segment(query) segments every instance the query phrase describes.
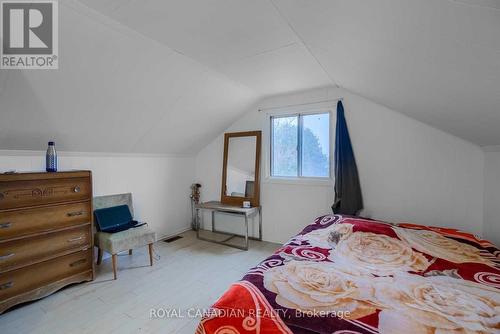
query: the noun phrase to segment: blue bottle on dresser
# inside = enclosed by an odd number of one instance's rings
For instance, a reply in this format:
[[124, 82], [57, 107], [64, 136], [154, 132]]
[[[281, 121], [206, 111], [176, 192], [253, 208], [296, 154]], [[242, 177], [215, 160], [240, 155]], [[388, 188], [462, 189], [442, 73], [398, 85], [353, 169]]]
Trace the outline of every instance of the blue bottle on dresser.
[[46, 171], [49, 172], [56, 172], [57, 170], [57, 155], [55, 147], [55, 142], [51, 141], [49, 142], [48, 143], [48, 148], [46, 154]]

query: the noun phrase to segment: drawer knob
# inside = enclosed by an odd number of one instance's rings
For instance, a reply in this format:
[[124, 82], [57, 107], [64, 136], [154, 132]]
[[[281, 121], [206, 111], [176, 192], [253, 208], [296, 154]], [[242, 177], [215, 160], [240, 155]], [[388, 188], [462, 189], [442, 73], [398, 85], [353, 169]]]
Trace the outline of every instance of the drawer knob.
[[79, 193], [81, 190], [82, 189], [78, 186], [76, 186], [73, 188], [73, 192], [75, 193]]
[[13, 282], [12, 281], [2, 284], [0, 284], [0, 290], [4, 290], [12, 287], [13, 286]]
[[11, 222], [7, 222], [5, 223], [0, 223], [0, 229], [5, 229], [11, 227], [12, 223]]
[[71, 267], [73, 267], [86, 263], [86, 259], [81, 259], [79, 260], [74, 262], [69, 265]]
[[79, 211], [77, 212], [71, 212], [67, 213], [67, 216], [72, 217], [76, 216], [80, 216], [84, 214], [84, 211]]
[[8, 254], [0, 256], [0, 261], [3, 260], [5, 260], [15, 255], [15, 253], [12, 253]]
[[79, 241], [83, 239], [83, 236], [78, 236], [80, 237], [77, 237], [69, 239], [68, 238], [68, 242], [75, 242]]

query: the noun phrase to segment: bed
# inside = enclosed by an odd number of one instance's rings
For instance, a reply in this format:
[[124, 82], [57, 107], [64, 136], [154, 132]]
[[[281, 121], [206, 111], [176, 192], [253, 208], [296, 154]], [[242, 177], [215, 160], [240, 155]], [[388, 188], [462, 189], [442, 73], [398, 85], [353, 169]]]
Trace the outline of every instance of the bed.
[[274, 333], [329, 333], [342, 334], [375, 333], [407, 334], [414, 333], [438, 334], [445, 333], [500, 333], [500, 250], [491, 243], [459, 230], [408, 224], [393, 224], [361, 218], [336, 215], [327, 215], [317, 219], [257, 266], [249, 270], [242, 280], [233, 284], [204, 315], [197, 329], [197, 334]]

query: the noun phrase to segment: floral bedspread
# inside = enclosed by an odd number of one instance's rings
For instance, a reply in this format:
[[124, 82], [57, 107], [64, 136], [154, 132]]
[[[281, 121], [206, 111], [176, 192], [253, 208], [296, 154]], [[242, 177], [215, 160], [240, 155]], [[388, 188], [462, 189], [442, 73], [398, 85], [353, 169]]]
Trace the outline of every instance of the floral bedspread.
[[328, 215], [317, 219], [272, 255], [248, 272], [241, 281], [234, 284], [212, 307], [199, 324], [197, 333], [229, 334], [240, 333], [331, 333], [339, 334], [380, 333], [408, 334], [413, 333], [439, 334], [444, 333], [500, 333], [500, 250], [489, 242], [458, 230], [407, 224], [394, 225], [377, 221], [337, 215]]

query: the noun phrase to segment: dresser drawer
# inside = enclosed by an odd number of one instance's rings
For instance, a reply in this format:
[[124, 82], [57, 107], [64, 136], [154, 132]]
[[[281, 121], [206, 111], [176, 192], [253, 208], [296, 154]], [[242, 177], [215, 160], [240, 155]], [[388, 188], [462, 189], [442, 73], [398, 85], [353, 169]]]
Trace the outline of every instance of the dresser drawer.
[[59, 205], [48, 207], [0, 212], [0, 241], [15, 237], [21, 237], [25, 235], [47, 231], [55, 229], [67, 227], [92, 221], [90, 202], [84, 202], [75, 204]]
[[64, 278], [83, 272], [88, 271], [92, 269], [92, 257], [91, 249], [82, 251], [37, 264], [19, 269], [0, 274], [0, 301], [5, 300], [12, 297], [41, 287]]
[[55, 256], [63, 252], [79, 249], [86, 246], [87, 248], [91, 248], [90, 222], [88, 225], [58, 232], [54, 232], [49, 234], [35, 237], [0, 243], [0, 272], [21, 267], [42, 261]]
[[14, 182], [8, 181], [0, 181], [0, 210], [26, 207], [39, 205], [61, 203], [71, 201], [85, 200], [91, 197], [91, 187], [89, 178], [80, 178], [46, 179], [38, 180], [27, 180]]

